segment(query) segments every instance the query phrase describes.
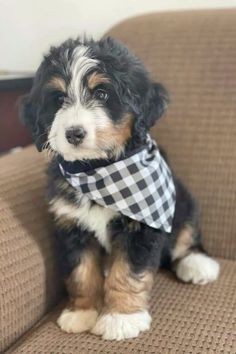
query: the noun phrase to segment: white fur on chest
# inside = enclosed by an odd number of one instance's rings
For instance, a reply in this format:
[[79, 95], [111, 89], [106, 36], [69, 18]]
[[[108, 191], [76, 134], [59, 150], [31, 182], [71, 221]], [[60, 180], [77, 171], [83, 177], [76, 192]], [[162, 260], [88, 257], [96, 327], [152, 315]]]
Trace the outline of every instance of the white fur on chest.
[[110, 242], [110, 236], [107, 227], [108, 223], [118, 214], [117, 212], [107, 208], [97, 205], [93, 205], [92, 208], [88, 197], [84, 197], [78, 206], [72, 204], [61, 198], [54, 198], [50, 203], [50, 211], [54, 213], [58, 217], [63, 216], [69, 219], [74, 219], [78, 220], [78, 225], [83, 228], [93, 232], [101, 245], [109, 252], [111, 247]]

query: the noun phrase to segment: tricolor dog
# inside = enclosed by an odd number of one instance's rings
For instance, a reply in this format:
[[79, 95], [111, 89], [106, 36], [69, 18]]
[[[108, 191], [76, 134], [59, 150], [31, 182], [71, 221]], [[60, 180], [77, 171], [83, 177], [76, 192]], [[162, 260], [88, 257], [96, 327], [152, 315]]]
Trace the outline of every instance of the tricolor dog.
[[219, 264], [207, 255], [201, 244], [201, 235], [197, 208], [194, 199], [170, 167], [163, 152], [148, 134], [149, 130], [162, 115], [168, 105], [168, 95], [161, 83], [153, 82], [143, 64], [121, 43], [109, 37], [99, 41], [71, 39], [59, 46], [51, 48], [49, 54], [45, 56], [36, 74], [31, 92], [22, 101], [21, 117], [31, 133], [39, 151], [47, 148], [50, 158], [48, 169], [48, 188], [49, 208], [55, 220], [55, 233], [59, 262], [70, 299], [68, 306], [58, 318], [58, 324], [63, 331], [77, 333], [89, 331], [108, 340], [119, 340], [138, 336], [140, 332], [148, 330], [151, 324], [151, 316], [148, 309], [148, 300], [157, 269], [162, 265], [171, 269], [181, 281], [197, 284], [204, 284], [216, 280], [219, 272]]

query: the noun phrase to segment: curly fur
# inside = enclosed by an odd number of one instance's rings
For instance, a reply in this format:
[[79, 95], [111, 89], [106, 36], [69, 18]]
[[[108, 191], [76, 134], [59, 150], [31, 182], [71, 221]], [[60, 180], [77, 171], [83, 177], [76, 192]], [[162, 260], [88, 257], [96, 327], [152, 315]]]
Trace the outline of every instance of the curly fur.
[[[62, 329], [69, 327], [70, 331], [87, 327], [77, 322], [86, 309], [86, 316], [99, 312], [103, 314], [93, 332], [109, 339], [120, 339], [119, 330], [114, 327], [112, 336], [108, 336], [110, 319], [117, 325], [117, 318], [130, 318], [130, 328], [123, 328], [122, 338], [138, 335], [139, 331], [149, 328], [148, 296], [152, 283], [152, 274], [161, 265], [173, 269], [181, 280], [204, 283], [216, 279], [218, 272], [217, 266], [211, 262], [202, 247], [198, 213], [195, 201], [189, 192], [179, 179], [174, 177], [177, 196], [175, 213], [171, 235], [133, 221], [118, 213], [112, 215], [106, 210], [83, 197], [66, 182], [58, 167], [58, 157], [68, 160], [85, 160], [105, 158], [116, 158], [131, 152], [143, 144], [148, 131], [164, 113], [169, 100], [167, 92], [161, 84], [153, 81], [142, 63], [121, 43], [109, 37], [96, 42], [92, 40], [71, 39], [56, 47], [52, 47], [43, 60], [37, 72], [31, 92], [22, 99], [21, 117], [31, 132], [36, 145], [39, 151], [45, 148], [53, 151], [53, 157], [49, 163], [48, 174], [48, 194], [50, 209], [54, 217], [59, 263], [67, 284], [74, 289], [70, 316], [62, 316], [58, 322]], [[72, 144], [66, 140], [67, 129], [73, 128], [76, 123], [86, 130], [87, 135], [77, 144]], [[74, 274], [89, 274], [92, 278], [94, 273], [86, 268], [86, 263], [95, 269], [99, 268], [99, 285], [86, 277], [79, 279]], [[104, 282], [104, 304], [101, 310], [93, 301], [94, 297], [101, 295], [101, 282]], [[87, 83], [91, 74], [97, 75], [95, 87], [89, 88]], [[143, 317], [139, 313], [145, 313], [148, 320], [148, 325], [142, 325]], [[90, 262], [81, 261], [86, 254], [90, 255]], [[202, 267], [207, 266], [207, 270], [197, 271], [203, 258]], [[100, 274], [103, 270], [109, 274], [107, 278]], [[106, 100], [97, 97], [102, 92]], [[193, 254], [205, 255], [196, 258]], [[77, 316], [73, 316], [73, 308], [76, 312]], [[89, 286], [91, 291], [85, 291]], [[166, 160], [165, 153], [161, 151]]]

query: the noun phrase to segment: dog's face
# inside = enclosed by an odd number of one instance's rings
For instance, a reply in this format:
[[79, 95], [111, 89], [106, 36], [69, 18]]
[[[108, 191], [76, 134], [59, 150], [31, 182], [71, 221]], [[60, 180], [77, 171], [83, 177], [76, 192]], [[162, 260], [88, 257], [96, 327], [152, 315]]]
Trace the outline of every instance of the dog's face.
[[129, 142], [143, 143], [147, 131], [162, 114], [168, 100], [166, 92], [160, 84], [152, 82], [142, 64], [136, 57], [132, 55], [124, 45], [110, 38], [106, 38], [97, 42], [92, 41], [68, 40], [59, 47], [51, 49], [49, 54], [45, 57], [36, 74], [33, 87], [29, 95], [22, 100], [22, 108], [21, 115], [26, 125], [30, 129], [38, 149], [48, 148], [59, 154], [66, 160], [71, 161], [75, 160], [117, 157], [122, 153]]

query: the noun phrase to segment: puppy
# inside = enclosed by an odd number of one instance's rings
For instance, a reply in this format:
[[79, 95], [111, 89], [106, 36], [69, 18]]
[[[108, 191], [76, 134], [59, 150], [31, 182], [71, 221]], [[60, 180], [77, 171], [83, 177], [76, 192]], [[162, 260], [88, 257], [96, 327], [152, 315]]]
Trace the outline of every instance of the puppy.
[[[115, 201], [111, 208], [102, 200], [86, 194], [80, 188], [81, 180], [75, 179], [82, 174], [87, 177], [86, 188], [90, 179], [98, 169], [106, 173], [115, 166], [119, 173], [119, 164], [147, 150], [148, 131], [162, 115], [168, 103], [168, 94], [162, 85], [151, 80], [144, 66], [124, 45], [109, 37], [99, 41], [87, 40], [68, 40], [58, 47], [51, 47], [49, 54], [45, 56], [36, 74], [31, 92], [23, 98], [21, 114], [23, 121], [31, 132], [38, 150], [48, 149], [50, 158], [48, 170], [48, 188], [49, 208], [54, 217], [59, 262], [70, 298], [68, 306], [59, 317], [58, 324], [63, 331], [77, 333], [89, 331], [106, 339], [117, 340], [136, 337], [141, 332], [150, 329], [151, 317], [148, 311], [148, 300], [156, 271], [161, 265], [172, 269], [180, 280], [196, 284], [205, 284], [216, 279], [219, 272], [219, 264], [208, 256], [202, 247], [197, 208], [191, 194], [170, 170], [164, 155], [155, 145], [151, 146], [170, 179], [165, 188], [173, 184], [174, 188], [172, 204], [174, 208], [170, 218], [170, 228], [158, 227], [152, 210], [152, 223], [147, 222], [148, 217], [136, 219], [135, 211], [131, 214], [123, 212], [117, 206]], [[119, 193], [119, 187], [114, 181], [106, 189], [116, 188]], [[140, 201], [135, 204], [137, 208], [144, 202], [141, 194]], [[125, 178], [121, 175], [119, 183], [123, 183]], [[155, 200], [154, 204], [157, 210], [159, 200]], [[148, 174], [142, 180], [147, 183]], [[96, 195], [96, 188], [90, 194]], [[72, 181], [77, 181], [76, 188]], [[73, 174], [75, 166], [77, 172]]]

